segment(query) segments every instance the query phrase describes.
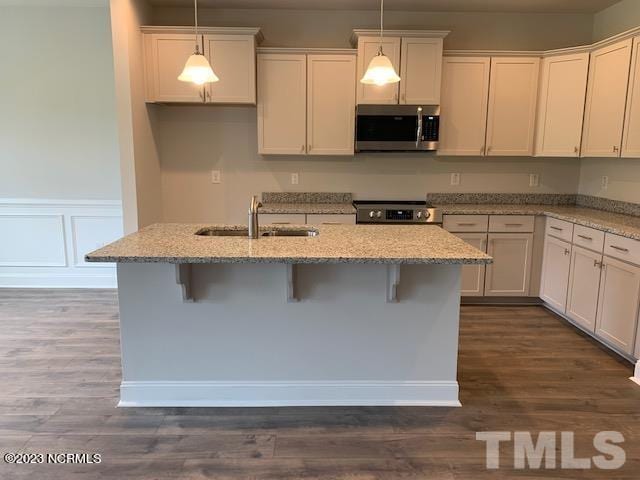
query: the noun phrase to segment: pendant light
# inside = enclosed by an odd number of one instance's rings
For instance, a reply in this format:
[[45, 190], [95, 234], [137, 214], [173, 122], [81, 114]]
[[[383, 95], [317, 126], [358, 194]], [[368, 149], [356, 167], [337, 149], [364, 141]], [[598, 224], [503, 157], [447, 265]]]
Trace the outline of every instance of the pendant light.
[[178, 77], [178, 81], [191, 82], [197, 85], [202, 85], [206, 83], [211, 83], [219, 81], [219, 79], [213, 71], [209, 63], [204, 54], [200, 52], [198, 33], [198, 23], [197, 0], [194, 0], [195, 32], [196, 41], [194, 53], [187, 59], [183, 71]]
[[382, 47], [383, 31], [383, 22], [384, 0], [381, 0], [380, 21], [380, 42], [377, 54], [373, 58], [370, 62], [366, 72], [360, 81], [362, 84], [371, 84], [381, 86], [388, 84], [396, 83], [401, 80], [397, 74], [389, 58], [384, 55]]

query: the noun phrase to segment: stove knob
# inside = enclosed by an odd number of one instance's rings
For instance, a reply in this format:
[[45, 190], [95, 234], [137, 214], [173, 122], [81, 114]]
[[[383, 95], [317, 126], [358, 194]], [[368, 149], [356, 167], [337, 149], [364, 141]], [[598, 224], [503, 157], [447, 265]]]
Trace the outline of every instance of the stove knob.
[[369, 213], [369, 217], [372, 218], [374, 218], [375, 214], [375, 212], [374, 211], [370, 211]]
[[379, 218], [381, 218], [382, 214], [382, 212], [381, 211], [377, 211], [376, 213], [376, 217]]
[[420, 219], [421, 219], [423, 214], [421, 213], [423, 212], [419, 211], [417, 213], [417, 218]]

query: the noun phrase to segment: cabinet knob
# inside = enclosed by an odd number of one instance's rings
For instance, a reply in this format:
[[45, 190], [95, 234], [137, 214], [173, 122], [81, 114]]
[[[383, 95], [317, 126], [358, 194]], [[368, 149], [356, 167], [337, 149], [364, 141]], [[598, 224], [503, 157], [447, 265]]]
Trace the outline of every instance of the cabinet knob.
[[619, 151], [619, 147], [617, 146], [613, 146], [613, 152], [617, 152]]
[[575, 154], [579, 153], [579, 148], [580, 147], [576, 146], [574, 148], [574, 153], [577, 153]]
[[571, 253], [570, 250], [565, 248], [564, 253], [565, 256], [569, 255]]
[[304, 154], [305, 148], [305, 147], [306, 146], [302, 145], [300, 150], [302, 154], [303, 152]]

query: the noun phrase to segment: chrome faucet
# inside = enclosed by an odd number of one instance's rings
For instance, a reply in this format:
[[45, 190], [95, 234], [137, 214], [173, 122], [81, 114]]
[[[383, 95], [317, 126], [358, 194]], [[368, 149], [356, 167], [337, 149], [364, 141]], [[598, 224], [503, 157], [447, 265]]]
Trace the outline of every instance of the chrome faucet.
[[252, 196], [252, 197], [248, 213], [248, 238], [255, 239], [259, 238], [259, 232], [258, 209], [263, 205], [258, 201], [256, 196]]

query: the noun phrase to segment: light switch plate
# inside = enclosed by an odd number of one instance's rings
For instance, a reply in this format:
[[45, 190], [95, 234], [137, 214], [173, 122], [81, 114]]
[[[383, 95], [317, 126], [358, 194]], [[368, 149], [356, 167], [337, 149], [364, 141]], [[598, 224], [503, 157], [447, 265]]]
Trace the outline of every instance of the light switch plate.
[[459, 186], [460, 184], [461, 177], [460, 173], [452, 173], [451, 176], [450, 181], [450, 185], [453, 186]]
[[539, 174], [530, 174], [529, 179], [529, 186], [532, 187], [538, 187], [539, 185]]
[[291, 176], [291, 184], [294, 185], [298, 185], [299, 183], [299, 174], [297, 173], [292, 173]]
[[609, 181], [609, 177], [607, 176], [602, 176], [601, 181], [601, 187], [603, 190], [607, 190], [608, 188]]
[[221, 183], [221, 174], [220, 170], [212, 170], [211, 173], [211, 181], [213, 184], [217, 184]]

